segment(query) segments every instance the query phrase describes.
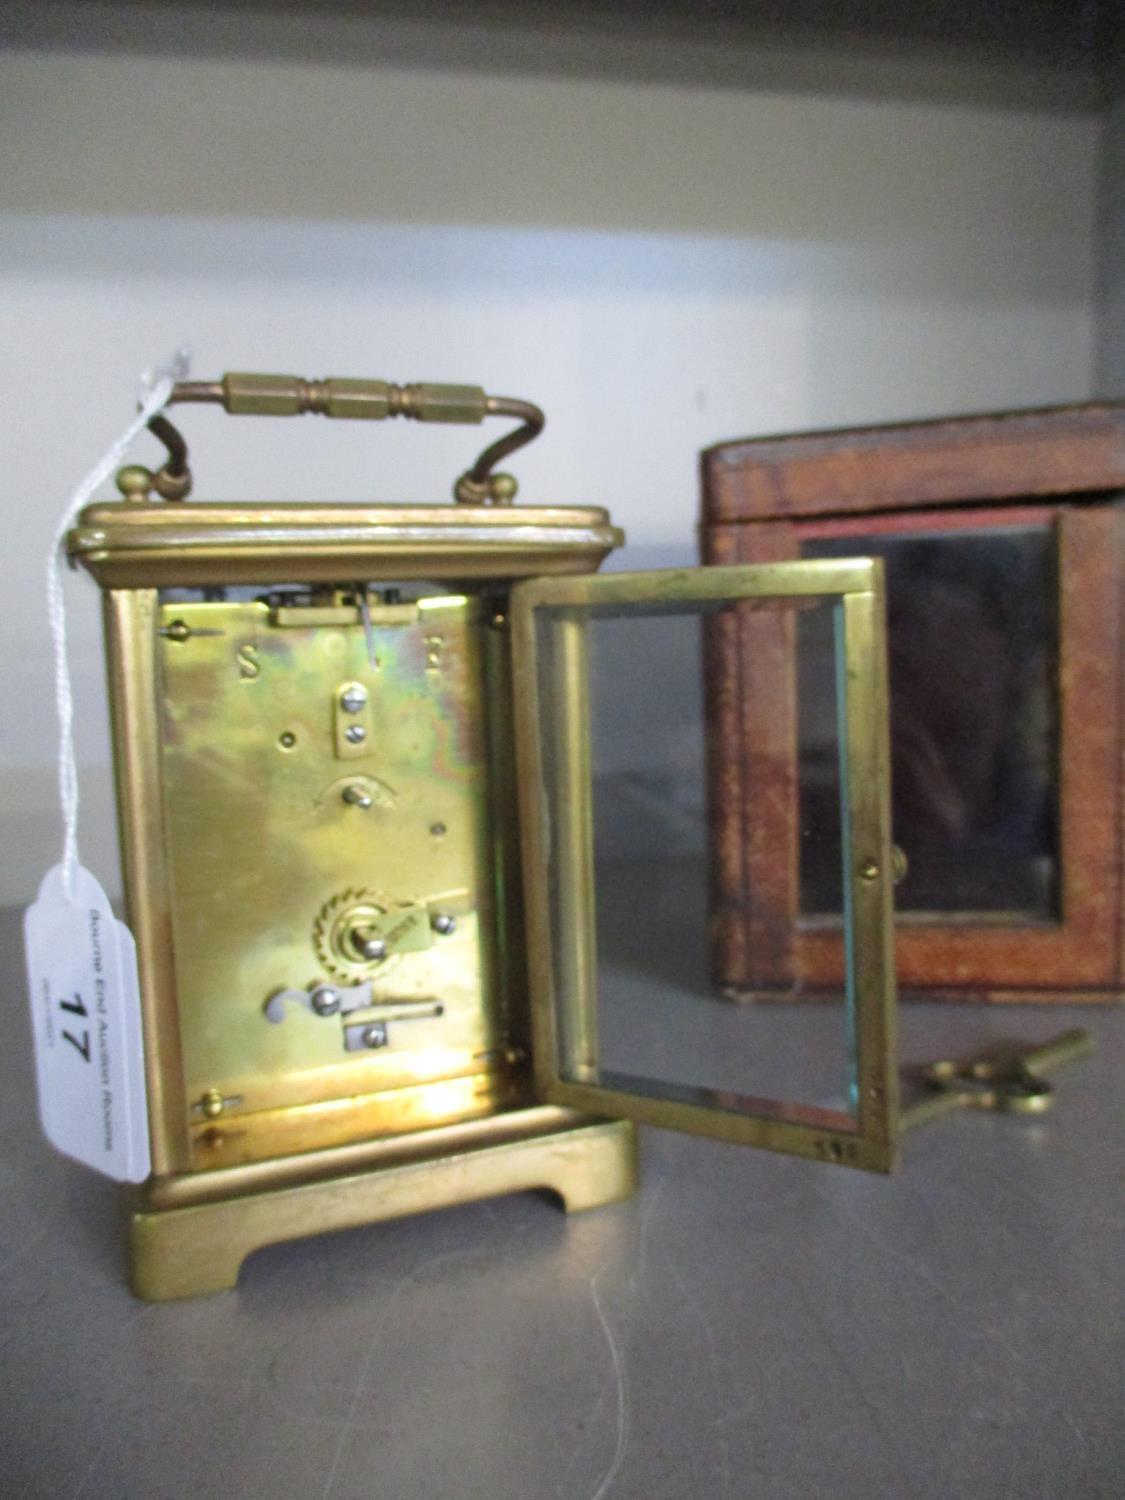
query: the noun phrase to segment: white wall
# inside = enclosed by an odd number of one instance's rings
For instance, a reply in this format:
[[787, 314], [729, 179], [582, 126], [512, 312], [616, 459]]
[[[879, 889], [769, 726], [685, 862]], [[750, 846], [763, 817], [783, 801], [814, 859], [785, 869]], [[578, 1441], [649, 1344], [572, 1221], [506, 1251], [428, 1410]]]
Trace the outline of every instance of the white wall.
[[[44, 548], [65, 494], [131, 414], [138, 370], [189, 338], [201, 377], [236, 367], [471, 381], [544, 403], [549, 431], [517, 464], [525, 499], [609, 503], [644, 554], [692, 548], [698, 448], [730, 435], [1084, 398], [1092, 380], [1096, 122], [1081, 117], [693, 88], [299, 64], [11, 52], [0, 60], [0, 416], [4, 454], [0, 778], [5, 840], [0, 900], [23, 901], [55, 851], [53, 700], [42, 604]], [[206, 409], [186, 416], [200, 497], [442, 499], [479, 433], [238, 422]], [[83, 578], [71, 587], [87, 861], [114, 885], [109, 775], [95, 587]]]

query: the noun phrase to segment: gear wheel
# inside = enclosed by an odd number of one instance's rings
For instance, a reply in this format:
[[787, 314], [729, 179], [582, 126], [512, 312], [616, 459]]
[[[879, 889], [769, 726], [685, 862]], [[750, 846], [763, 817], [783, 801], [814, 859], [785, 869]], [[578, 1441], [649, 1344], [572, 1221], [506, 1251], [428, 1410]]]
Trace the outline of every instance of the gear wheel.
[[326, 972], [336, 979], [355, 984], [370, 978], [376, 971], [384, 974], [395, 961], [394, 956], [381, 960], [363, 960], [348, 941], [350, 933], [372, 917], [382, 916], [396, 904], [383, 894], [363, 888], [345, 890], [332, 897], [321, 909], [313, 924], [312, 939], [317, 958]]

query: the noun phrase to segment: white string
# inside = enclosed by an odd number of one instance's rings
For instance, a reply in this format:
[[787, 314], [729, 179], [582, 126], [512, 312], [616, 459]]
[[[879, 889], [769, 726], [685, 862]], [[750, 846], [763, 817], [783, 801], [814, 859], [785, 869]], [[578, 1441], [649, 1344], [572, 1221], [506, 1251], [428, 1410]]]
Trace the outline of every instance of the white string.
[[79, 795], [73, 721], [73, 700], [68, 662], [64, 594], [65, 538], [76, 517], [118, 465], [149, 419], [167, 404], [175, 381], [186, 378], [190, 355], [186, 347], [179, 348], [168, 365], [142, 375], [142, 401], [137, 416], [74, 490], [58, 523], [51, 544], [47, 567], [47, 600], [49, 625], [54, 648], [56, 696], [59, 727], [59, 791], [64, 827], [62, 882], [65, 897], [72, 905], [79, 862], [77, 834]]

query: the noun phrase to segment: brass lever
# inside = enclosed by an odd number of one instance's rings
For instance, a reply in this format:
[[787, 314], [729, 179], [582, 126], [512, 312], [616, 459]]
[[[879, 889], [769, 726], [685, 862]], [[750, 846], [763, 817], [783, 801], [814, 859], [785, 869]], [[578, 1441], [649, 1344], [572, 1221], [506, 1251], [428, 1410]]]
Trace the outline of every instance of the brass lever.
[[1085, 1029], [1074, 1028], [1040, 1046], [1017, 1050], [999, 1051], [969, 1059], [936, 1061], [921, 1070], [921, 1080], [929, 1092], [900, 1113], [900, 1127], [906, 1129], [965, 1107], [999, 1112], [1042, 1113], [1051, 1107], [1054, 1098], [1052, 1086], [1042, 1075], [1062, 1064], [1092, 1054], [1095, 1042]]

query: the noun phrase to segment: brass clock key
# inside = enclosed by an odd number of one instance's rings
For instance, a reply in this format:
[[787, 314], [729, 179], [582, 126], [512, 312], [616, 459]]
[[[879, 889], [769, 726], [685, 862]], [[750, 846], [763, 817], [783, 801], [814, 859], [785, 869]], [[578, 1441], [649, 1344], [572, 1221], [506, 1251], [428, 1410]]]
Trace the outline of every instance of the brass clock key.
[[1045, 1044], [1019, 1049], [998, 1049], [974, 1058], [936, 1061], [921, 1070], [920, 1078], [929, 1093], [904, 1108], [899, 1122], [904, 1129], [964, 1108], [1013, 1113], [1038, 1114], [1050, 1109], [1054, 1101], [1053, 1087], [1044, 1075], [1066, 1063], [1093, 1054], [1094, 1042], [1087, 1030], [1073, 1027]]

